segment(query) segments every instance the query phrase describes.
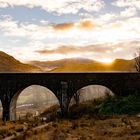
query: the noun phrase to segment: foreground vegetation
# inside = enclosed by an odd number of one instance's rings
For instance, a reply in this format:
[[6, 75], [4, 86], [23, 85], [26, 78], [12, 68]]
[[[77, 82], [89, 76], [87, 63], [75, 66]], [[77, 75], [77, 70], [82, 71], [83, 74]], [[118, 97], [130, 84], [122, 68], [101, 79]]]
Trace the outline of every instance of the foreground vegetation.
[[140, 138], [140, 118], [127, 116], [119, 116], [99, 118], [92, 117], [88, 115], [87, 115], [78, 119], [66, 120], [58, 120], [49, 125], [44, 131], [45, 132], [39, 133], [37, 136], [36, 134], [31, 136], [32, 137], [27, 137], [27, 140], [127, 140], [139, 140]]
[[[14, 122], [0, 122], [0, 140], [8, 136], [14, 135], [15, 136], [14, 140], [71, 140], [124, 140], [128, 139], [129, 140], [140, 140], [140, 115], [139, 117], [140, 109], [140, 95], [134, 94], [135, 95], [130, 95], [126, 97], [118, 97], [106, 96], [108, 97], [85, 102], [78, 105], [74, 105], [70, 107], [69, 112], [68, 118], [64, 119], [59, 118], [59, 115], [56, 113], [59, 108], [58, 106], [54, 106], [49, 109], [46, 109], [39, 117], [32, 118], [29, 114], [25, 120], [21, 120]], [[51, 121], [48, 125], [39, 129], [34, 128], [41, 125], [45, 125]], [[44, 120], [42, 119], [46, 116], [47, 119]]]
[[75, 118], [80, 117], [83, 115], [87, 114], [93, 116], [104, 116], [121, 115], [125, 114], [130, 115], [134, 115], [140, 113], [140, 95], [138, 94], [132, 94], [134, 95], [129, 95], [125, 97], [119, 97], [106, 95], [108, 96], [105, 99], [103, 98], [96, 99], [91, 101], [85, 102], [77, 106], [77, 105], [70, 107], [70, 112], [69, 117]]

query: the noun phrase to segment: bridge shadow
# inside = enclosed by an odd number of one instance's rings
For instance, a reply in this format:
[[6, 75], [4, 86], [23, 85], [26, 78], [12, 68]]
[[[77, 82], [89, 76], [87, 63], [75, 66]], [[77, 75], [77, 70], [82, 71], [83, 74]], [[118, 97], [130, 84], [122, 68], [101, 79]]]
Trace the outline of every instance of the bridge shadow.
[[29, 114], [33, 116], [39, 116], [43, 111], [52, 106], [57, 104], [58, 106], [59, 104], [59, 102], [57, 98], [53, 92], [49, 89], [46, 87], [38, 85], [31, 85], [27, 87], [18, 91], [13, 97], [10, 104], [10, 120], [17, 120], [23, 118], [24, 118]]

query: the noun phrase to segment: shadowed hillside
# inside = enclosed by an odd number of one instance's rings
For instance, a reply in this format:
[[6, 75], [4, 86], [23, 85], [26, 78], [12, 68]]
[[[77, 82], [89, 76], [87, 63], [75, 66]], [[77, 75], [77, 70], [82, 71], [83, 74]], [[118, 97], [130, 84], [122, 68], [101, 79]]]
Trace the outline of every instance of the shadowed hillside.
[[28, 64], [24, 64], [17, 60], [13, 57], [1, 51], [0, 52], [0, 72], [41, 72], [41, 69], [35, 66], [30, 65]]

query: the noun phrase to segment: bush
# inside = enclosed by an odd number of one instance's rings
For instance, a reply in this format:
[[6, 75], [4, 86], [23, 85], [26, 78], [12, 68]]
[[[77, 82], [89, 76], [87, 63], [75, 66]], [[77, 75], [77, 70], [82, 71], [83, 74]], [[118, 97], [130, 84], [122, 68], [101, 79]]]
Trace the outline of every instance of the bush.
[[82, 117], [82, 116], [87, 114], [88, 115], [94, 115], [98, 114], [98, 111], [100, 106], [103, 101], [103, 99], [101, 98], [97, 99], [95, 99], [91, 101], [87, 101], [78, 105], [74, 105], [70, 107], [69, 112], [69, 117], [72, 118], [77, 118]]
[[136, 114], [140, 112], [140, 95], [136, 94], [132, 95], [128, 95], [127, 97], [108, 97], [101, 105], [99, 111], [99, 113], [108, 115], [119, 114], [125, 114], [132, 115]]
[[134, 95], [129, 95], [125, 97], [122, 97], [108, 96], [104, 99], [101, 98], [90, 101], [88, 101], [84, 103], [79, 104], [78, 106], [74, 105], [71, 108], [70, 106], [70, 111], [69, 116], [73, 118], [77, 118], [87, 114], [90, 115], [120, 115], [124, 114], [133, 115], [139, 113], [140, 113], [140, 95], [136, 94], [132, 94]]

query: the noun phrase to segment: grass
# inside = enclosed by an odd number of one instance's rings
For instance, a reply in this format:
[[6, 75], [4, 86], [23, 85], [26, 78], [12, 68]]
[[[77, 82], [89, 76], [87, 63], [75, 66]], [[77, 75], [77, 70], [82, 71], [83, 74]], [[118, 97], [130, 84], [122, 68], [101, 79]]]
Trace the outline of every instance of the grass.
[[43, 132], [43, 131], [40, 133], [31, 135], [30, 137], [26, 137], [27, 140], [38, 140], [36, 139], [43, 140], [93, 140], [91, 139], [100, 140], [139, 140], [140, 138], [140, 123], [139, 118], [135, 117], [127, 117], [123, 116], [106, 118], [107, 119], [97, 119], [93, 117], [91, 117], [83, 116], [83, 117], [73, 120], [58, 120], [49, 125], [48, 129]]

